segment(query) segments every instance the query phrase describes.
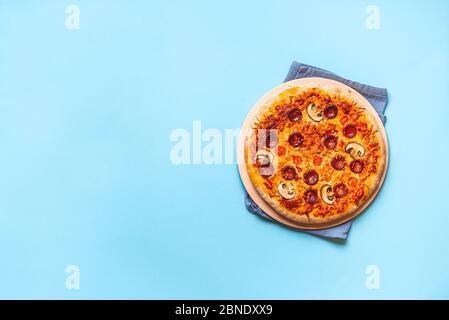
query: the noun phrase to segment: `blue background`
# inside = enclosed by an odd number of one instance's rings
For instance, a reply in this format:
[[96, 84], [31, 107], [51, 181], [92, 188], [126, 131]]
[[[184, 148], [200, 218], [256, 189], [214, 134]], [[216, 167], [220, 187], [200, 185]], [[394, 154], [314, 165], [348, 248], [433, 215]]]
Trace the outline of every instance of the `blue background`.
[[[2, 1], [0, 7], [0, 298], [401, 298], [449, 298], [449, 125], [449, 2], [445, 1], [124, 1], [75, 0], [81, 11], [81, 30], [67, 30], [65, 25], [67, 1]], [[263, 93], [282, 82], [293, 59], [334, 71], [344, 77], [389, 89], [390, 102], [386, 112], [391, 159], [384, 187], [364, 215], [355, 221], [346, 244], [337, 244], [272, 224], [248, 213], [243, 205], [243, 192], [235, 165], [173, 165], [168, 154], [174, 144], [168, 137], [175, 128], [192, 129], [192, 121], [201, 120], [203, 128], [239, 128], [248, 110]], [[380, 267], [380, 290], [368, 290], [365, 286], [365, 266], [373, 264]], [[67, 290], [65, 267], [72, 264], [81, 268], [81, 290]], [[379, 5], [381, 30], [369, 30], [365, 27], [366, 5]]]

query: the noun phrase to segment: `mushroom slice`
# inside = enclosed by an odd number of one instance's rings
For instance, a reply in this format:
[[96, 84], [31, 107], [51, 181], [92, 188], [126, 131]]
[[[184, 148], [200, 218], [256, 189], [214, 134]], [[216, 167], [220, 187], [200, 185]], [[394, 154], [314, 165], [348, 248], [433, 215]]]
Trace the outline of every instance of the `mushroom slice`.
[[266, 166], [273, 162], [273, 154], [268, 150], [259, 150], [256, 155], [256, 158], [258, 162], [261, 166]]
[[324, 185], [323, 185], [320, 191], [321, 199], [322, 197], [323, 202], [329, 205], [331, 205], [334, 203], [335, 199], [334, 194], [332, 190], [332, 187], [328, 184]]
[[316, 122], [320, 122], [323, 118], [323, 112], [319, 110], [318, 110], [317, 106], [313, 103], [312, 103], [308, 105], [306, 109], [308, 115], [312, 120]]
[[365, 155], [365, 149], [361, 144], [354, 142], [350, 142], [352, 143], [348, 143], [345, 148], [345, 151], [350, 154], [353, 159], [358, 158], [356, 157], [361, 157]]
[[277, 189], [279, 193], [283, 198], [288, 200], [293, 199], [296, 195], [293, 185], [290, 183], [282, 182], [278, 185]]

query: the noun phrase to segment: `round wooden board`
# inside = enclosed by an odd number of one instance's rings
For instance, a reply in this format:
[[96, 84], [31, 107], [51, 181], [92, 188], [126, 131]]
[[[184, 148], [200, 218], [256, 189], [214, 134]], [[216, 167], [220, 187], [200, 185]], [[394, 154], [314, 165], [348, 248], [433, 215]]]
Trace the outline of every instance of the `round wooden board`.
[[[280, 223], [293, 228], [308, 230], [313, 230], [329, 228], [339, 225], [353, 219], [366, 209], [378, 193], [383, 183], [386, 173], [388, 165], [388, 142], [384, 127], [376, 111], [366, 99], [354, 89], [340, 82], [328, 79], [314, 77], [312, 78], [305, 78], [293, 80], [285, 83], [271, 90], [262, 97], [252, 108], [248, 114], [242, 126], [238, 140], [237, 147], [237, 154], [238, 168], [241, 179], [244, 186], [249, 195], [260, 208], [273, 219]], [[380, 131], [380, 135], [385, 147], [383, 157], [384, 155], [385, 165], [378, 186], [368, 199], [355, 211], [350, 215], [328, 222], [320, 224], [305, 224], [290, 220], [277, 212], [261, 197], [254, 187], [247, 172], [245, 157], [245, 144], [247, 137], [255, 116], [262, 107], [266, 106], [268, 102], [272, 100], [288, 88], [297, 87], [307, 88], [316, 87], [324, 89], [329, 86], [336, 87], [341, 90], [341, 94], [351, 99], [364, 108], [373, 115]]]

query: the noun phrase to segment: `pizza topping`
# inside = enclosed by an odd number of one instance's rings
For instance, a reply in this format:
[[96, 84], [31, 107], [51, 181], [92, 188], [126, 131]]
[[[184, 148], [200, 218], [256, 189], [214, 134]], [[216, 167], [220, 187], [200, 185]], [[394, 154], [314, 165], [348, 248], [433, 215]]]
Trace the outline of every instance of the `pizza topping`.
[[303, 176], [304, 180], [305, 183], [309, 185], [314, 185], [318, 182], [319, 178], [318, 174], [315, 170], [311, 169], [311, 170], [306, 171]]
[[301, 120], [302, 119], [302, 115], [301, 111], [298, 108], [294, 108], [290, 110], [287, 115], [288, 119], [293, 122], [297, 122]]
[[350, 164], [350, 168], [352, 172], [357, 173], [361, 173], [363, 171], [364, 167], [364, 165], [362, 161], [358, 160], [353, 160]]
[[286, 148], [282, 146], [278, 146], [277, 151], [278, 156], [284, 156], [286, 153]]
[[323, 186], [320, 192], [323, 202], [329, 205], [331, 205], [333, 204], [335, 200], [333, 190], [332, 192], [332, 187], [328, 184], [324, 185]]
[[299, 156], [294, 156], [292, 157], [293, 159], [294, 164], [299, 165], [302, 163], [302, 158]]
[[368, 126], [365, 122], [361, 122], [357, 124], [357, 127], [358, 131], [365, 132], [368, 130]]
[[336, 117], [338, 113], [338, 110], [336, 106], [334, 105], [328, 105], [324, 110], [324, 116], [329, 119], [332, 119]]
[[259, 172], [261, 176], [265, 177], [269, 177], [273, 175], [275, 171], [273, 166], [270, 164], [269, 166], [261, 167], [259, 168]]
[[316, 190], [312, 189], [309, 189], [304, 192], [304, 199], [307, 204], [315, 204], [317, 203], [319, 199], [318, 198], [318, 194]]
[[335, 196], [338, 198], [344, 197], [348, 193], [348, 189], [346, 185], [342, 183], [339, 183], [335, 185], [333, 189]]
[[351, 176], [348, 180], [348, 183], [351, 188], [354, 188], [356, 185], [358, 181], [356, 178], [352, 177]]
[[273, 160], [273, 155], [270, 151], [266, 150], [259, 150], [256, 155], [256, 160], [260, 167], [265, 167], [270, 165], [270, 164]]
[[345, 149], [346, 152], [350, 154], [353, 159], [364, 156], [365, 152], [365, 148], [360, 144], [355, 142], [350, 142], [352, 143], [348, 143]]
[[264, 181], [264, 185], [269, 189], [272, 189], [273, 186], [272, 183], [273, 185], [272, 181], [271, 181], [267, 179]]
[[340, 118], [340, 122], [343, 126], [344, 125], [348, 122], [349, 118], [349, 117], [345, 115], [346, 116], [344, 116]]
[[303, 135], [301, 133], [297, 132], [295, 132], [290, 135], [288, 139], [289, 144], [294, 147], [298, 147], [303, 143], [304, 139]]
[[338, 138], [336, 136], [332, 135], [329, 135], [325, 137], [324, 142], [324, 146], [329, 149], [334, 149], [337, 145]]
[[345, 158], [343, 156], [339, 155], [338, 155], [333, 158], [332, 157], [331, 163], [332, 167], [336, 170], [343, 170], [346, 164]]
[[323, 112], [318, 110], [315, 104], [312, 103], [308, 105], [306, 109], [308, 116], [315, 122], [320, 122], [323, 118]]
[[322, 175], [322, 180], [329, 182], [332, 178], [332, 174], [331, 170], [324, 170], [323, 174]]
[[358, 189], [356, 195], [358, 199], [362, 198], [364, 194], [365, 193], [363, 188], [359, 188], [361, 189]]
[[315, 156], [313, 159], [313, 164], [317, 166], [321, 165], [321, 164], [323, 160], [324, 159], [320, 156]]
[[347, 138], [351, 138], [355, 136], [357, 132], [357, 129], [355, 125], [351, 124], [348, 125], [343, 128], [343, 133]]
[[286, 180], [292, 180], [296, 178], [297, 174], [296, 175], [296, 170], [291, 166], [284, 166], [281, 171], [282, 177]]
[[289, 200], [294, 198], [296, 194], [294, 190], [293, 185], [290, 183], [281, 182], [278, 186], [277, 189], [280, 195], [285, 199]]

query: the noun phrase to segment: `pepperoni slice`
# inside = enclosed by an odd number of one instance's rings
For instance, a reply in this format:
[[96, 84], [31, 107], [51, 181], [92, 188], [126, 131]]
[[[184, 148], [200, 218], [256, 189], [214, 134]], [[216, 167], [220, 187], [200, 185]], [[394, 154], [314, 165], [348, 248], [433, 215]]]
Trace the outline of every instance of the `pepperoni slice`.
[[351, 138], [355, 136], [357, 132], [357, 129], [355, 125], [351, 124], [348, 125], [343, 128], [343, 133], [347, 138]]
[[301, 133], [297, 132], [295, 132], [290, 135], [288, 139], [289, 144], [294, 147], [298, 147], [303, 143], [304, 139], [303, 135]]
[[293, 108], [288, 112], [287, 116], [289, 120], [293, 122], [297, 122], [301, 120], [302, 119], [302, 115], [301, 111], [297, 108]]
[[296, 170], [291, 166], [284, 166], [281, 171], [282, 177], [286, 180], [291, 180], [295, 179], [297, 175], [296, 174]]
[[274, 167], [270, 164], [269, 166], [265, 167], [260, 167], [259, 170], [259, 174], [264, 177], [268, 177], [273, 175], [275, 170], [274, 171]]
[[318, 201], [318, 193], [316, 190], [312, 189], [309, 189], [304, 192], [304, 199], [307, 204], [316, 204]]
[[304, 180], [305, 183], [309, 185], [314, 185], [318, 182], [319, 178], [318, 174], [315, 170], [311, 169], [311, 170], [306, 171], [303, 176]]
[[338, 113], [338, 110], [336, 106], [334, 105], [328, 105], [324, 110], [324, 116], [329, 119], [332, 119], [336, 117]]
[[350, 164], [350, 168], [352, 172], [357, 173], [361, 173], [363, 171], [364, 167], [364, 165], [362, 161], [358, 160], [353, 160]]
[[324, 146], [329, 149], [334, 149], [337, 145], [338, 138], [336, 136], [332, 135], [329, 135], [324, 138]]
[[338, 155], [331, 160], [331, 164], [334, 169], [337, 170], [343, 170], [346, 164], [344, 156]]
[[278, 143], [278, 137], [275, 131], [277, 130], [267, 130], [265, 138], [265, 144], [267, 148], [274, 148]]
[[337, 183], [333, 188], [334, 195], [338, 198], [340, 198], [346, 196], [348, 192], [348, 189], [346, 185], [342, 183]]

